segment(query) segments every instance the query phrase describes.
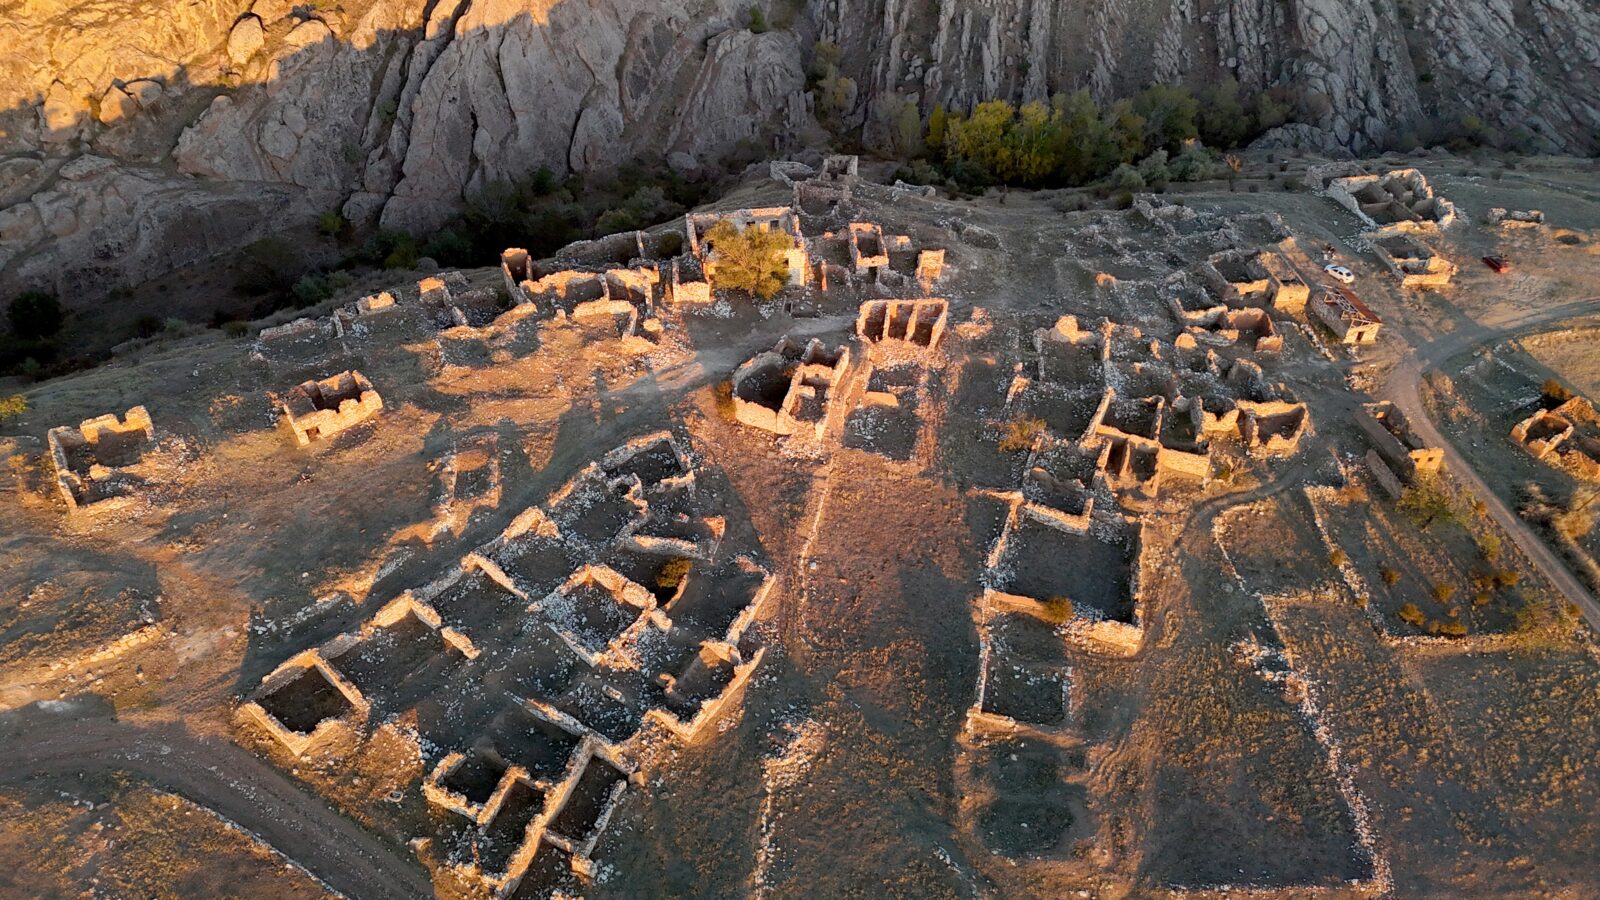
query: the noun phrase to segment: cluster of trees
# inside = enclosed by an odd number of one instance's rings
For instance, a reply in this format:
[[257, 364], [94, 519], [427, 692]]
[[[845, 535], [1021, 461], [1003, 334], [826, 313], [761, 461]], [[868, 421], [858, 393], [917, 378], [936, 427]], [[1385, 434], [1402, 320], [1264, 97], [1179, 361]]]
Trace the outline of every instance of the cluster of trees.
[[6, 312], [9, 329], [0, 339], [0, 373], [39, 377], [45, 370], [46, 366], [56, 360], [61, 353], [57, 338], [65, 323], [66, 312], [55, 295], [37, 290], [29, 290], [16, 295], [7, 305]]
[[1159, 186], [1168, 181], [1196, 180], [1226, 173], [1206, 146], [1225, 149], [1235, 147], [1290, 118], [1291, 106], [1275, 92], [1243, 99], [1238, 84], [1230, 79], [1198, 95], [1182, 86], [1157, 85], [1101, 108], [1086, 91], [1054, 95], [1049, 103], [1033, 102], [1017, 107], [1003, 99], [980, 103], [966, 116], [936, 107], [929, 118], [920, 147], [912, 147], [904, 131], [904, 111], [886, 103], [890, 137], [908, 157], [923, 149], [943, 175], [964, 186], [979, 187], [1000, 184], [1034, 187], [1079, 185], [1110, 176], [1116, 188], [1128, 190]]

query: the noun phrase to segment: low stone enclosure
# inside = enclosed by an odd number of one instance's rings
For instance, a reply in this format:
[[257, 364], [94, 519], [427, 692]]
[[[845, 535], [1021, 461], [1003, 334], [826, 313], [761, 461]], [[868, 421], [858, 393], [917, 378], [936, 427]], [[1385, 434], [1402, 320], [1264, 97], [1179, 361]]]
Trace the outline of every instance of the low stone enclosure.
[[1143, 635], [1139, 589], [1140, 525], [1108, 505], [1095, 509], [1091, 496], [1074, 521], [1067, 521], [1049, 508], [1026, 498], [1032, 489], [993, 495], [1009, 505], [1005, 523], [988, 556], [987, 587], [973, 603], [973, 617], [979, 639], [979, 667], [975, 698], [965, 720], [968, 730], [1015, 731], [1022, 727], [1050, 731], [1065, 726], [1070, 707], [1070, 669], [1051, 646], [1066, 641], [1094, 654], [1126, 656], [1138, 651]]
[[1511, 210], [1497, 207], [1490, 209], [1486, 215], [1485, 220], [1488, 225], [1504, 228], [1537, 228], [1545, 224], [1545, 214], [1539, 210]]
[[[876, 297], [927, 294], [944, 275], [947, 254], [943, 248], [915, 247], [907, 235], [886, 235], [878, 224], [846, 220], [837, 204], [818, 214], [806, 213], [797, 205], [686, 214], [682, 233], [624, 232], [563, 247], [554, 260], [535, 261], [525, 249], [512, 247], [501, 252], [500, 267], [504, 291], [476, 289], [457, 271], [421, 279], [413, 295], [398, 290], [369, 295], [323, 319], [305, 318], [261, 331], [254, 346], [254, 360], [308, 351], [321, 360], [336, 343], [340, 353], [351, 353], [350, 336], [365, 337], [388, 322], [423, 323], [440, 343], [445, 365], [454, 364], [461, 353], [466, 365], [494, 350], [481, 343], [527, 320], [577, 325], [599, 339], [617, 338], [630, 353], [653, 352], [665, 339], [662, 306], [710, 304], [716, 297], [716, 254], [708, 235], [717, 224], [774, 229], [793, 241], [787, 253], [788, 287], [827, 292], [834, 288], [870, 290]], [[851, 157], [830, 161], [825, 174], [793, 182], [797, 199], [809, 188], [842, 194], [872, 187], [854, 178]], [[790, 298], [785, 304], [799, 316], [816, 308], [812, 301]], [[928, 341], [927, 334], [908, 339]]]
[[1213, 346], [1240, 345], [1255, 353], [1277, 353], [1283, 349], [1283, 340], [1272, 318], [1264, 308], [1229, 309], [1220, 306], [1197, 310], [1179, 295], [1169, 295], [1169, 305], [1180, 324], [1185, 325], [1184, 334], [1177, 339], [1179, 349], [1193, 348], [1203, 344]]
[[918, 356], [937, 349], [948, 321], [948, 302], [942, 299], [924, 298], [903, 300], [874, 300], [863, 303], [858, 313], [856, 333], [868, 346], [873, 357], [910, 355]]
[[[1003, 525], [988, 554], [984, 593], [974, 604], [981, 659], [977, 699], [968, 714], [968, 726], [981, 729], [1055, 728], [1063, 723], [1067, 708], [1069, 669], [1015, 655], [1020, 633], [1043, 630], [1093, 653], [1123, 656], [1137, 652], [1143, 635], [1138, 587], [1142, 532], [1141, 517], [1158, 499], [1165, 478], [1204, 484], [1210, 477], [1214, 442], [1233, 438], [1251, 456], [1280, 456], [1295, 453], [1311, 424], [1305, 404], [1275, 395], [1243, 345], [1227, 348], [1241, 356], [1230, 362], [1211, 349], [1183, 346], [1184, 333], [1171, 343], [1109, 320], [1088, 331], [1066, 315], [1051, 328], [1035, 332], [1036, 370], [1014, 376], [1005, 409], [1010, 421], [1035, 421], [1044, 427], [1033, 435], [1017, 489], [984, 492], [1007, 507]], [[1035, 648], [1050, 639], [1041, 634], [1025, 641]], [[1263, 308], [1231, 311], [1268, 315]]]
[[419, 788], [430, 805], [442, 812], [432, 854], [497, 897], [512, 895], [526, 879], [592, 874], [592, 853], [620, 799], [666, 735], [695, 742], [735, 700], [765, 654], [749, 631], [775, 583], [753, 553], [725, 548], [726, 520], [703, 509], [706, 500], [693, 459], [672, 433], [658, 432], [629, 441], [583, 468], [539, 505], [519, 513], [499, 535], [468, 553], [431, 582], [402, 592], [357, 627], [294, 656], [267, 675], [240, 707], [240, 720], [277, 742], [292, 759], [318, 750], [336, 733], [360, 736], [425, 704], [453, 711], [420, 733], [428, 772]]
[[1583, 397], [1573, 397], [1552, 410], [1541, 409], [1516, 424], [1510, 432], [1511, 439], [1537, 459], [1555, 464], [1586, 480], [1600, 481], [1600, 455], [1595, 452], [1600, 443], [1600, 419], [1590, 401]]
[[1391, 402], [1367, 403], [1352, 413], [1355, 423], [1367, 437], [1383, 460], [1397, 473], [1408, 481], [1438, 473], [1443, 467], [1444, 449], [1427, 446], [1411, 429], [1402, 412]]
[[1353, 212], [1369, 229], [1387, 231], [1432, 230], [1451, 225], [1457, 216], [1454, 205], [1444, 198], [1436, 196], [1426, 177], [1415, 168], [1400, 169], [1377, 175], [1362, 172], [1353, 164], [1335, 164], [1331, 166], [1315, 167], [1308, 173], [1308, 179], [1323, 190], [1326, 196]]
[[1457, 266], [1433, 251], [1410, 234], [1401, 233], [1387, 234], [1375, 232], [1363, 236], [1371, 245], [1378, 260], [1405, 288], [1435, 288], [1447, 286], [1458, 270]]
[[735, 417], [740, 423], [782, 435], [799, 435], [820, 440], [837, 421], [842, 406], [838, 401], [851, 360], [848, 345], [829, 350], [819, 340], [813, 339], [803, 349], [785, 336], [771, 350], [762, 352], [736, 369], [732, 377], [732, 395]]
[[70, 511], [93, 505], [113, 505], [129, 496], [143, 480], [137, 472], [138, 465], [147, 450], [154, 445], [155, 433], [148, 411], [142, 406], [134, 406], [120, 419], [113, 413], [82, 421], [76, 428], [64, 426], [52, 428], [47, 432], [47, 442], [59, 493]]
[[1375, 342], [1383, 324], [1381, 319], [1349, 289], [1341, 285], [1328, 285], [1312, 300], [1309, 308], [1316, 319], [1328, 328], [1341, 343], [1355, 345]]
[[294, 436], [298, 445], [303, 447], [351, 428], [376, 415], [383, 407], [383, 401], [370, 382], [358, 371], [348, 370], [325, 379], [305, 382], [285, 392], [277, 401], [283, 413], [283, 420]]

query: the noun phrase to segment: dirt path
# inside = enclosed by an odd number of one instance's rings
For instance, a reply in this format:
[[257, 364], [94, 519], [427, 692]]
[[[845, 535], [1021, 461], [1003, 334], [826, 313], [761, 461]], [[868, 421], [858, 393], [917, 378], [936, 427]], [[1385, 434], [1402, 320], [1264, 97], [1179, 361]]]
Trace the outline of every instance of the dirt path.
[[1600, 633], [1600, 605], [1539, 536], [1492, 491], [1456, 448], [1435, 426], [1421, 397], [1422, 374], [1447, 359], [1474, 346], [1482, 346], [1566, 319], [1600, 311], [1600, 298], [1590, 298], [1553, 307], [1540, 314], [1522, 317], [1498, 327], [1484, 324], [1469, 325], [1412, 350], [1396, 366], [1379, 391], [1380, 398], [1392, 401], [1403, 411], [1411, 425], [1428, 444], [1444, 448], [1448, 467], [1483, 500], [1491, 516], [1505, 529], [1551, 583], [1577, 607], [1591, 627]]
[[432, 885], [419, 865], [325, 805], [280, 772], [239, 747], [199, 739], [175, 726], [148, 728], [122, 723], [87, 705], [73, 704], [70, 711], [30, 707], [0, 716], [0, 784], [22, 784], [35, 779], [51, 779], [121, 771], [134, 773], [160, 789], [176, 793], [239, 825], [339, 893], [351, 897], [397, 898], [433, 896]]

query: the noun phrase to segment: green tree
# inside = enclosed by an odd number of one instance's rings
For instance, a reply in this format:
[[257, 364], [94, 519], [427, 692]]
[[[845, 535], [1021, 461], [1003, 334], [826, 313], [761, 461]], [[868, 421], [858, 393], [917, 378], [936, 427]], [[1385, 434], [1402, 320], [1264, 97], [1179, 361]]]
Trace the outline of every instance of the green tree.
[[948, 115], [943, 104], [937, 104], [931, 114], [928, 123], [926, 139], [926, 145], [931, 152], [938, 154], [943, 153], [948, 121]]
[[1198, 143], [1189, 146], [1169, 164], [1169, 171], [1173, 180], [1183, 182], [1201, 181], [1211, 177], [1215, 168], [1211, 153], [1204, 145]]
[[1425, 530], [1437, 523], [1461, 523], [1462, 517], [1453, 497], [1437, 478], [1428, 478], [1417, 481], [1403, 492], [1398, 508]]
[[873, 112], [883, 127], [883, 132], [887, 137], [890, 145], [887, 149], [895, 157], [902, 160], [908, 160], [923, 154], [926, 148], [923, 139], [923, 126], [917, 104], [899, 93], [891, 93], [881, 98]]
[[1012, 167], [1011, 152], [1008, 135], [1015, 112], [1011, 104], [1001, 99], [978, 104], [969, 117], [954, 120], [950, 123], [947, 152], [974, 163], [1001, 179]]
[[1185, 142], [1199, 136], [1197, 125], [1198, 102], [1187, 88], [1157, 83], [1135, 96], [1132, 105], [1133, 112], [1142, 118], [1144, 125], [1142, 135], [1144, 153], [1164, 147], [1172, 152], [1179, 152]]
[[1080, 90], [1069, 95], [1058, 95], [1053, 98], [1054, 120], [1057, 124], [1053, 137], [1056, 145], [1055, 156], [1058, 162], [1058, 173], [1069, 182], [1081, 184], [1097, 176], [1103, 171], [1101, 159], [1114, 155], [1106, 149], [1109, 134], [1097, 108], [1087, 91]]
[[1139, 163], [1136, 170], [1146, 185], [1155, 190], [1162, 190], [1172, 178], [1168, 164], [1168, 152], [1164, 149], [1157, 149]]
[[52, 294], [36, 290], [29, 290], [21, 293], [9, 303], [8, 316], [12, 330], [17, 337], [32, 340], [47, 338], [59, 332], [64, 322], [65, 313], [57, 298]]
[[1105, 110], [1102, 116], [1103, 138], [1097, 144], [1096, 172], [1109, 171], [1120, 164], [1131, 163], [1145, 154], [1145, 120], [1135, 111], [1131, 101], [1124, 99], [1114, 103]]
[[793, 247], [793, 239], [783, 232], [759, 226], [752, 226], [740, 231], [730, 221], [719, 221], [705, 236], [712, 247], [713, 279], [717, 287], [749, 292], [763, 299], [771, 298], [783, 288], [788, 278], [787, 252]]
[[1225, 76], [1223, 80], [1208, 90], [1200, 107], [1198, 124], [1201, 139], [1207, 144], [1222, 148], [1232, 148], [1238, 146], [1249, 138], [1255, 127], [1254, 119], [1241, 101], [1239, 84], [1232, 76]]
[[1283, 89], [1274, 89], [1257, 95], [1252, 103], [1254, 124], [1257, 131], [1265, 131], [1282, 125], [1288, 122], [1293, 112], [1293, 107], [1285, 98]]
[[1010, 168], [1008, 180], [1013, 180], [1026, 184], [1042, 183], [1058, 169], [1058, 163], [1053, 135], [1058, 126], [1050, 108], [1040, 102], [1029, 102], [1020, 109], [1018, 119], [1011, 128], [1007, 139]]

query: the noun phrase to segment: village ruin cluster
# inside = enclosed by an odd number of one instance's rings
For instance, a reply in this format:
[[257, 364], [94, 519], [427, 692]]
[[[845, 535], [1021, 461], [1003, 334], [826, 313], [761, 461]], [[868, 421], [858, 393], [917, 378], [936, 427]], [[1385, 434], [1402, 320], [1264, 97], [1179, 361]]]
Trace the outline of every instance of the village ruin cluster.
[[240, 713], [299, 758], [337, 729], [356, 730], [422, 702], [430, 680], [444, 673], [450, 698], [431, 701], [473, 710], [423, 738], [444, 750], [420, 787], [430, 804], [455, 814], [438, 837], [445, 860], [502, 897], [514, 893], [533, 864], [546, 876], [569, 869], [588, 876], [594, 865], [591, 854], [646, 745], [666, 734], [692, 741], [751, 675], [763, 654], [744, 635], [771, 589], [771, 575], [747, 552], [724, 545], [725, 518], [701, 507], [696, 490], [696, 467], [671, 434], [661, 433], [637, 438], [585, 467], [541, 505], [518, 514], [498, 537], [472, 551], [429, 583], [403, 592], [355, 629], [290, 658], [264, 679]]
[[[40, 413], [78, 426], [38, 427], [16, 508], [36, 547], [70, 546], [71, 576], [30, 555], [13, 626], [24, 638], [0, 693], [70, 705], [72, 684], [112, 695], [120, 727], [153, 719], [182, 687], [203, 739], [150, 729], [140, 761], [226, 746], [233, 788], [213, 786], [218, 813], [257, 843], [310, 835], [282, 855], [331, 891], [475, 897], [840, 894], [862, 889], [860, 855], [881, 854], [905, 895], [1243, 893], [1286, 896], [1436, 892], [1439, 866], [1465, 866], [1448, 890], [1520, 893], [1540, 859], [1552, 886], [1581, 883], [1600, 665], [1562, 584], [1472, 478], [1480, 443], [1547, 479], [1600, 483], [1600, 421], [1586, 392], [1521, 387], [1477, 403], [1479, 381], [1527, 362], [1506, 344], [1477, 348], [1477, 329], [1514, 342], [1522, 324], [1446, 322], [1488, 288], [1560, 290], [1468, 264], [1481, 255], [1588, 259], [1588, 235], [1548, 225], [1536, 204], [1401, 162], [1311, 164], [1304, 193], [1138, 193], [1123, 208], [1062, 211], [1052, 197], [946, 198], [933, 188], [873, 181], [855, 156], [780, 163], [725, 202], [664, 225], [582, 241], [546, 258], [512, 246], [481, 268], [373, 278], [340, 302], [266, 322], [246, 340], [153, 359], [165, 382], [115, 372]], [[772, 297], [731, 289], [718, 244], [754, 229], [779, 238]], [[1502, 754], [1535, 714], [1563, 738], [1514, 763]], [[28, 624], [44, 607], [102, 597], [67, 626]], [[1523, 503], [1555, 521], [1549, 491]]]

